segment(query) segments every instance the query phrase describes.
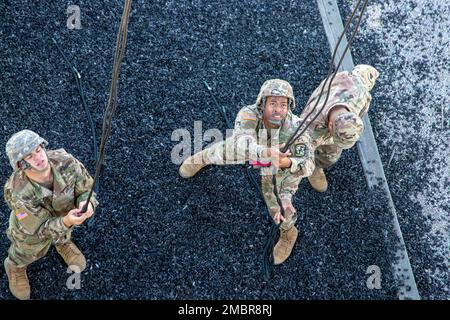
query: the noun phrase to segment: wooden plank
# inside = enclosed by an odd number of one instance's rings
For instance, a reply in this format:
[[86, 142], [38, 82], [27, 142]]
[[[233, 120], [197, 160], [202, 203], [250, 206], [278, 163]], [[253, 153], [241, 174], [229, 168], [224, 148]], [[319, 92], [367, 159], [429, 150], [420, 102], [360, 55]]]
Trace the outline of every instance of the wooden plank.
[[[394, 229], [399, 241], [398, 249], [396, 253], [397, 260], [393, 264], [395, 275], [400, 284], [398, 296], [401, 300], [407, 299], [420, 300], [420, 298], [408, 255], [398, 220], [395, 208], [385, 175], [370, 121], [367, 115], [363, 119], [365, 127], [364, 133], [357, 144], [358, 151], [368, 186], [370, 190], [375, 186], [380, 186], [384, 191], [393, 219]], [[334, 50], [340, 35], [344, 29], [341, 16], [337, 5], [336, 0], [317, 0], [320, 12], [328, 41], [330, 45], [331, 53]], [[338, 71], [348, 70], [352, 70], [354, 66], [352, 56], [348, 50]], [[336, 54], [334, 63], [336, 66], [348, 42], [345, 35]]]

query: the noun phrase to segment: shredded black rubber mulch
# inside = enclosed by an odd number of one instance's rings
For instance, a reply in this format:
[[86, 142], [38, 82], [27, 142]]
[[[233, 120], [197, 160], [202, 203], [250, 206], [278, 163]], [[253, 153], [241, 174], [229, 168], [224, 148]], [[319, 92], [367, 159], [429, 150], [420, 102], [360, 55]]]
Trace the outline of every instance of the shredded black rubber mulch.
[[[215, 95], [232, 119], [243, 105], [253, 103], [264, 79], [278, 77], [288, 80], [294, 87], [300, 112], [309, 94], [325, 76], [331, 56], [316, 2], [268, 1], [133, 1], [126, 54], [120, 78], [118, 111], [107, 153], [99, 194], [101, 210], [91, 227], [84, 226], [74, 231], [73, 238], [88, 258], [88, 268], [81, 276], [81, 290], [68, 290], [65, 285], [69, 275], [53, 248], [45, 258], [27, 268], [35, 299], [396, 299], [396, 287], [391, 270], [394, 242], [390, 214], [377, 192], [368, 192], [356, 149], [345, 152], [340, 162], [328, 171], [330, 190], [323, 194], [314, 193], [306, 180], [302, 182], [295, 199], [295, 206], [304, 217], [298, 221], [300, 235], [293, 254], [283, 265], [274, 267], [270, 281], [264, 281], [261, 266], [261, 254], [269, 227], [265, 205], [238, 166], [208, 168], [189, 181], [178, 177], [178, 166], [171, 162], [171, 150], [178, 143], [171, 140], [172, 131], [181, 128], [189, 130], [193, 138], [194, 121], [202, 121], [203, 132], [211, 128], [225, 129], [224, 122], [202, 81], [208, 81]], [[94, 166], [90, 130], [72, 75], [50, 39], [55, 37], [68, 57], [81, 73], [88, 103], [99, 133], [102, 115], [109, 89], [114, 44], [123, 1], [80, 1], [82, 30], [66, 29], [66, 7], [56, 1], [29, 4], [6, 1], [0, 6], [0, 53], [0, 113], [2, 132], [0, 143], [4, 145], [12, 133], [25, 128], [35, 130], [50, 142], [50, 148], [64, 148], [86, 164], [92, 173]], [[380, 290], [368, 290], [366, 269], [373, 264], [382, 270], [382, 286]], [[11, 171], [6, 156], [3, 152], [0, 157], [1, 181], [6, 181]], [[6, 204], [1, 202], [1, 229], [6, 230], [9, 214]], [[0, 298], [10, 300], [6, 276], [2, 273]], [[0, 233], [0, 250], [5, 257], [9, 242], [4, 232]]]

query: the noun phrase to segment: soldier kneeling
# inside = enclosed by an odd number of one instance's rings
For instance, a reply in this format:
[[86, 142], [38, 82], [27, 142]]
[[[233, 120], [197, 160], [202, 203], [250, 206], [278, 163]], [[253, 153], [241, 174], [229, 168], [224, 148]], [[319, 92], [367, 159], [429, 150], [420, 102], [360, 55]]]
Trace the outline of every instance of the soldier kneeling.
[[[236, 118], [232, 137], [218, 143], [186, 159], [180, 167], [179, 172], [182, 177], [187, 178], [192, 177], [204, 167], [210, 164], [220, 165], [231, 164], [242, 164], [248, 161], [256, 161], [261, 160], [266, 164], [271, 163], [271, 167], [262, 167], [261, 172], [262, 177], [261, 181], [264, 198], [270, 214], [276, 223], [281, 223], [281, 231], [280, 238], [273, 251], [274, 259], [274, 264], [281, 264], [290, 256], [298, 234], [295, 224], [297, 216], [296, 211], [292, 204], [292, 198], [298, 187], [301, 178], [311, 175], [314, 170], [314, 151], [312, 147], [312, 141], [308, 133], [296, 139], [289, 150], [284, 153], [280, 151], [279, 147], [287, 142], [299, 125], [300, 119], [292, 112], [295, 107], [295, 100], [292, 87], [288, 82], [278, 79], [273, 79], [265, 82], [261, 88], [255, 104], [243, 107], [239, 112]], [[276, 172], [277, 188], [286, 216], [282, 218], [274, 191], [272, 180], [273, 173]]]
[[7, 235], [11, 242], [7, 257], [4, 262], [5, 269], [9, 280], [9, 287], [11, 292], [16, 298], [24, 300], [29, 299], [31, 291], [26, 271], [28, 265], [46, 255], [52, 243], [67, 265], [75, 272], [82, 272], [86, 266], [86, 260], [82, 253], [70, 239], [73, 226], [80, 225], [93, 215], [94, 211], [98, 204], [94, 194], [85, 213], [81, 214], [81, 210], [86, 202], [93, 180], [85, 168], [79, 161], [62, 149], [46, 151], [47, 141], [31, 130], [23, 130], [11, 136], [6, 145], [6, 151], [11, 165], [14, 171], [4, 186], [4, 197], [11, 210]]

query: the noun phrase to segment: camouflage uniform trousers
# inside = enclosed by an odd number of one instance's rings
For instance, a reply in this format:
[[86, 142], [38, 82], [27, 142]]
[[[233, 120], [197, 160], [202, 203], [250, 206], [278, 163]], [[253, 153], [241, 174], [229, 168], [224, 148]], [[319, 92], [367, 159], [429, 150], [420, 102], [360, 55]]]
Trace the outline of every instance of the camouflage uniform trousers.
[[244, 152], [238, 152], [236, 145], [236, 141], [234, 137], [230, 137], [222, 141], [218, 142], [207, 148], [206, 154], [208, 159], [212, 164], [217, 165], [243, 164], [245, 164], [248, 157]]
[[[17, 267], [24, 267], [40, 259], [46, 255], [53, 242], [52, 238], [43, 239], [39, 237], [31, 235], [25, 235], [16, 228], [9, 227], [6, 232], [8, 238], [11, 242], [11, 245], [8, 251], [8, 259]], [[65, 235], [63, 235], [64, 240], [61, 243], [71, 240], [71, 233], [72, 229], [69, 229]], [[10, 220], [10, 226], [14, 225], [14, 214], [12, 214]]]
[[[278, 170], [276, 175], [277, 185], [277, 191], [284, 209], [284, 221], [282, 221], [280, 227], [285, 230], [291, 229], [295, 224], [297, 220], [297, 212], [292, 203], [292, 198], [297, 190], [302, 177], [301, 173], [293, 173], [289, 171], [289, 169]], [[262, 191], [266, 205], [272, 218], [277, 214], [280, 210], [274, 191], [274, 186], [272, 182], [273, 175], [262, 175], [261, 183]]]
[[318, 147], [315, 151], [315, 163], [317, 167], [326, 169], [338, 161], [342, 153], [343, 149], [335, 145], [323, 145]]
[[[302, 178], [301, 173], [293, 173], [288, 169], [278, 170], [277, 177], [277, 184], [278, 192], [284, 208], [285, 208], [285, 219], [281, 224], [281, 228], [288, 230], [294, 226], [297, 219], [297, 214], [295, 209], [292, 204], [292, 198], [295, 193]], [[240, 164], [244, 164], [248, 159], [248, 155], [242, 154], [236, 151], [234, 138], [229, 138], [224, 141], [218, 142], [207, 149], [207, 157], [211, 164], [219, 165]], [[273, 190], [272, 175], [269, 168], [261, 168], [261, 188], [267, 207], [272, 218], [279, 212], [279, 207]]]

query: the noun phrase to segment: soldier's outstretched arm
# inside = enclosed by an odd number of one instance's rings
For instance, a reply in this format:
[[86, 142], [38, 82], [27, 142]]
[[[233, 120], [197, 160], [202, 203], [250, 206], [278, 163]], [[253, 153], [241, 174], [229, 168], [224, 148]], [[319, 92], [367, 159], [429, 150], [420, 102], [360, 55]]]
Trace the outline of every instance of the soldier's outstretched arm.
[[246, 161], [251, 160], [255, 160], [263, 158], [267, 159], [272, 158], [278, 159], [287, 156], [282, 153], [276, 148], [270, 148], [266, 145], [258, 144], [257, 133], [258, 120], [257, 115], [250, 110], [243, 108], [238, 114], [235, 121], [235, 125], [233, 135], [231, 139], [226, 141], [233, 144], [231, 146], [227, 146], [228, 150], [232, 150], [236, 156], [236, 159]]
[[[244, 107], [238, 113], [235, 120], [234, 130], [232, 139], [237, 157], [246, 161], [251, 160], [256, 160], [262, 157], [268, 157], [275, 156], [270, 154], [270, 148], [267, 148], [267, 145], [262, 145], [258, 144], [257, 130], [259, 121], [257, 114], [251, 110]], [[273, 150], [275, 153], [277, 150]]]
[[234, 127], [233, 135], [230, 140], [233, 145], [231, 146], [236, 156], [236, 159], [248, 161], [253, 155], [255, 155], [258, 148], [257, 137], [256, 133], [258, 122], [257, 115], [250, 111], [243, 108], [238, 112], [235, 120]]

